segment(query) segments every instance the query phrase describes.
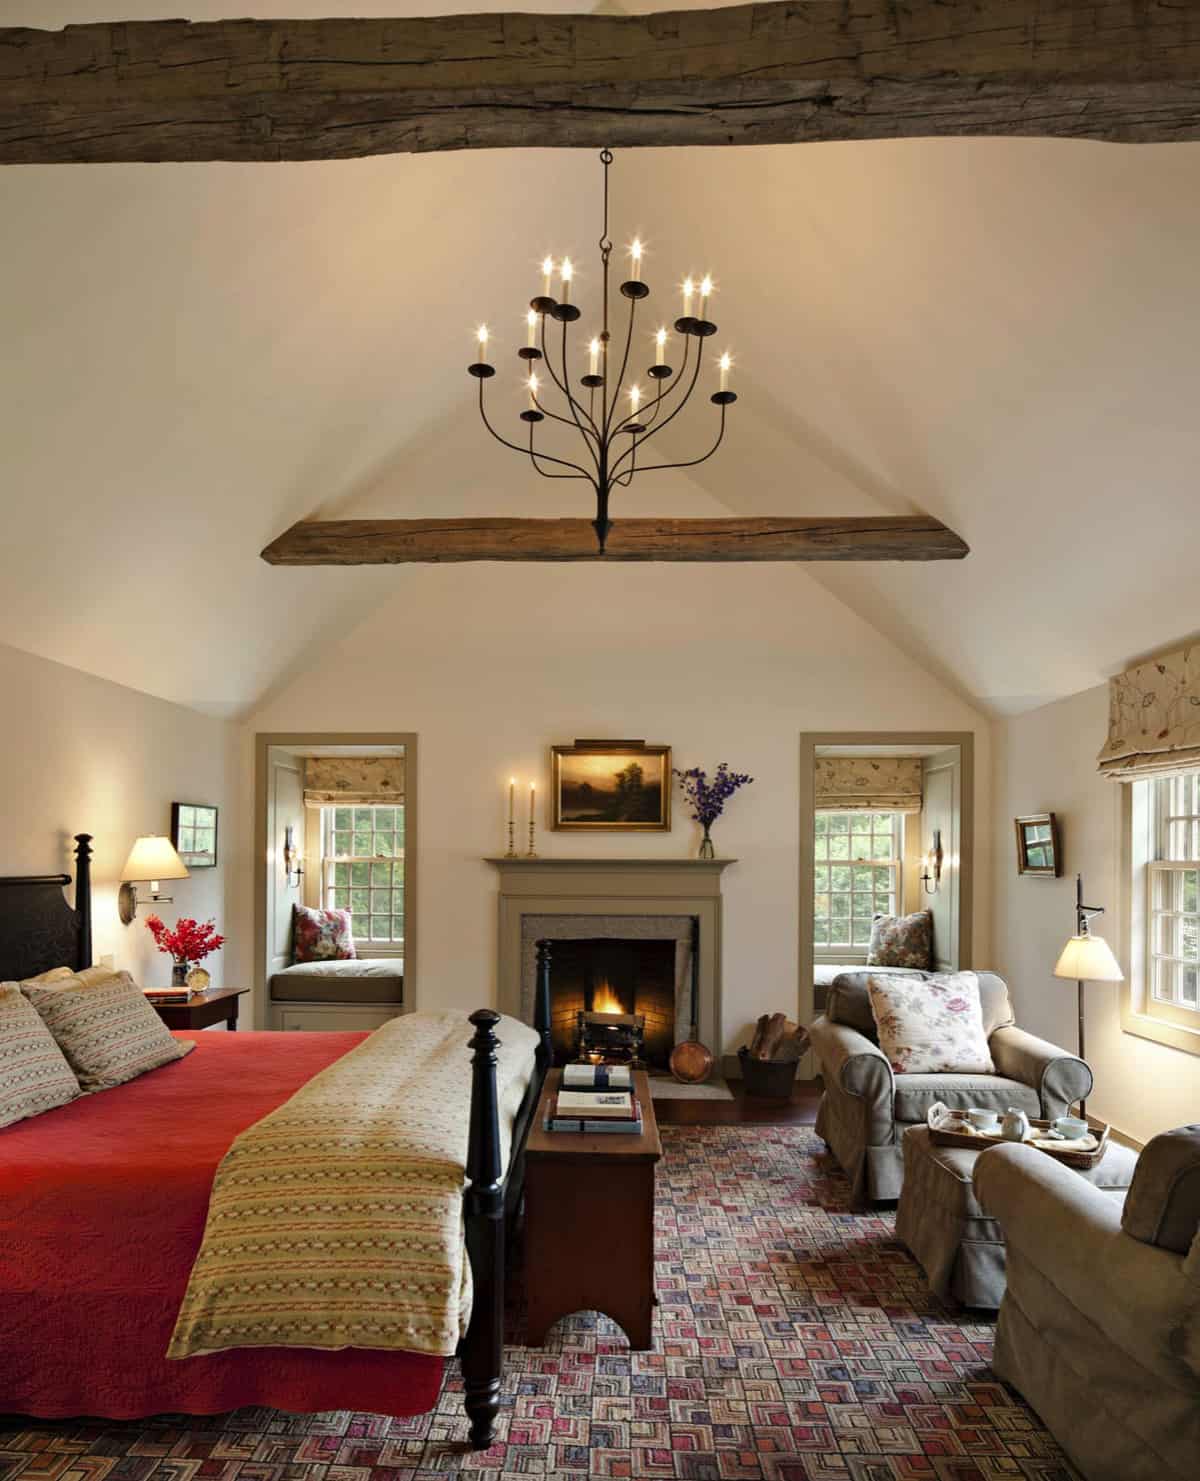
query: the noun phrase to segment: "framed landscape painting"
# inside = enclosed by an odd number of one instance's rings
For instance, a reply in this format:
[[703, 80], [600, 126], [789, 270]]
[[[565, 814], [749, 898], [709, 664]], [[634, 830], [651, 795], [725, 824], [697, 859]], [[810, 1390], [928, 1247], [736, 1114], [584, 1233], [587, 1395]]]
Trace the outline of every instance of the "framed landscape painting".
[[187, 869], [199, 869], [217, 867], [217, 831], [218, 809], [214, 806], [173, 802], [171, 814], [171, 841]]
[[671, 747], [635, 741], [576, 741], [573, 745], [552, 747], [553, 828], [557, 830], [664, 831], [670, 830]]

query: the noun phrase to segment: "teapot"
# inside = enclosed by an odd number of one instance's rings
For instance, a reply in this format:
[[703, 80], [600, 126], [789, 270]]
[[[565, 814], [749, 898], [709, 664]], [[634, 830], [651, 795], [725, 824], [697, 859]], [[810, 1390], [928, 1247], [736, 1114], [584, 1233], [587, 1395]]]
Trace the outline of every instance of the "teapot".
[[1025, 1112], [1019, 1108], [1009, 1107], [1001, 1120], [999, 1134], [1003, 1139], [1020, 1142], [1024, 1141], [1030, 1136], [1030, 1122]]

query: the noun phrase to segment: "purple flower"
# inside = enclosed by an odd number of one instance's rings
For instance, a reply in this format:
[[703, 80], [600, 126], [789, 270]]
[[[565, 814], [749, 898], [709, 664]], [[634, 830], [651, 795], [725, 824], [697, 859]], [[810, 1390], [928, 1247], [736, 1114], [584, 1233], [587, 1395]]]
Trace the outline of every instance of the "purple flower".
[[722, 814], [726, 803], [742, 786], [752, 783], [753, 778], [746, 774], [731, 772], [727, 762], [720, 762], [711, 779], [702, 768], [673, 769], [686, 799], [692, 810], [691, 817], [707, 830]]

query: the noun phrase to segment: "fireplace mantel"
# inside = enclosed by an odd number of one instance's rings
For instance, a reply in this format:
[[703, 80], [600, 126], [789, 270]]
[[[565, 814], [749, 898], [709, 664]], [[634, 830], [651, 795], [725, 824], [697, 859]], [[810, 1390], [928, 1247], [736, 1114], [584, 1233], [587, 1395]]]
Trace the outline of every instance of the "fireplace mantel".
[[499, 879], [499, 930], [498, 1003], [503, 1012], [528, 1019], [532, 996], [530, 932], [561, 938], [586, 935], [586, 918], [614, 917], [627, 921], [634, 917], [699, 918], [700, 930], [698, 1017], [701, 1039], [720, 1054], [721, 1016], [720, 1002], [722, 874], [736, 859], [641, 856], [637, 858], [523, 857], [490, 857], [485, 861], [496, 869]]

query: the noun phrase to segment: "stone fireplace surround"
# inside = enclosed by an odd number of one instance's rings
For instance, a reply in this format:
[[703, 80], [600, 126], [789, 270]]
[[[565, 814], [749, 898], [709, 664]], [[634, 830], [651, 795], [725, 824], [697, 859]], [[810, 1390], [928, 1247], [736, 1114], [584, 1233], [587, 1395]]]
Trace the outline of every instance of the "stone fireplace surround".
[[692, 918], [699, 917], [698, 1037], [721, 1059], [721, 873], [734, 859], [594, 859], [540, 857], [535, 859], [488, 858], [499, 874], [499, 1008], [504, 1012], [532, 1023], [537, 941], [598, 938], [675, 940], [676, 1040], [689, 1037], [690, 1019]]

